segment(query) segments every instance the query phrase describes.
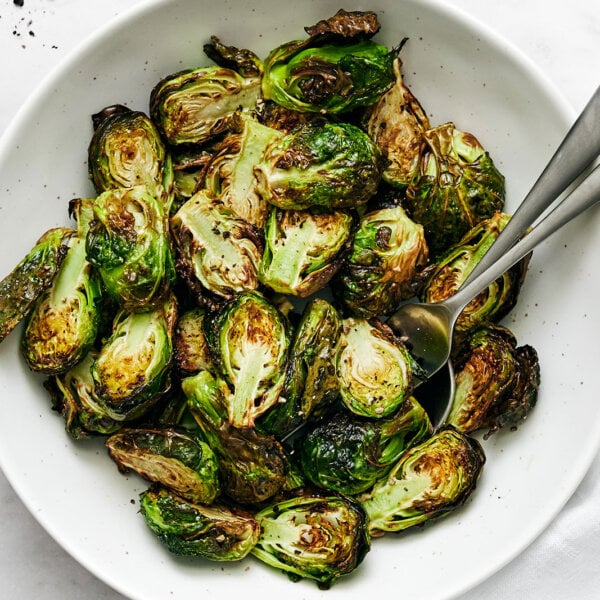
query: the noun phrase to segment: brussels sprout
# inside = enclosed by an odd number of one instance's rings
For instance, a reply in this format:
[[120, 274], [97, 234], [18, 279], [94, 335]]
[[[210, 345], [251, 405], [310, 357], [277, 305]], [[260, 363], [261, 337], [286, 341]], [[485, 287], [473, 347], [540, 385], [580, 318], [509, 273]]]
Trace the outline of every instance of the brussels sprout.
[[188, 407], [218, 459], [222, 490], [230, 499], [243, 504], [254, 504], [262, 502], [279, 493], [287, 481], [288, 461], [282, 446], [274, 437], [260, 432], [253, 428], [237, 428], [231, 425], [228, 420], [226, 402], [226, 385], [207, 371], [202, 371], [197, 374], [183, 379], [181, 385], [188, 402]]
[[95, 435], [109, 435], [119, 430], [123, 426], [124, 416], [111, 410], [96, 393], [96, 385], [92, 376], [91, 369], [98, 353], [92, 350], [76, 365], [66, 372], [50, 377], [44, 382], [44, 386], [50, 395], [53, 409], [60, 413], [65, 423], [65, 430], [71, 438], [76, 440]]
[[247, 110], [253, 108], [261, 93], [261, 78], [257, 76], [245, 77], [234, 70], [217, 66], [189, 69], [175, 73], [164, 78], [152, 89], [150, 97], [150, 116], [169, 144], [199, 144], [204, 143], [227, 130], [231, 117], [240, 107]]
[[53, 281], [68, 251], [69, 241], [75, 234], [74, 230], [67, 228], [56, 228], [48, 231], [38, 240], [34, 246], [9, 274], [0, 281], [0, 343], [14, 329], [29, 312], [39, 296]]
[[94, 218], [87, 235], [86, 244], [87, 258], [98, 271], [109, 295], [116, 300], [128, 311], [145, 310], [161, 303], [170, 291], [175, 278], [175, 268], [169, 239], [167, 215], [161, 201], [145, 186], [110, 190], [99, 195], [93, 204]]
[[264, 413], [277, 402], [284, 382], [289, 340], [285, 319], [267, 299], [257, 292], [245, 292], [237, 296], [227, 303], [215, 314], [207, 334], [208, 343], [213, 350], [216, 366], [222, 376], [227, 382], [231, 391], [227, 396], [227, 409], [230, 423], [237, 427], [252, 427], [257, 417]]
[[203, 504], [211, 504], [219, 494], [218, 466], [216, 457], [208, 444], [186, 433], [179, 432], [171, 428], [158, 429], [154, 428], [125, 428], [110, 436], [105, 442], [109, 455], [122, 473], [135, 472], [148, 481], [158, 483], [191, 502]]
[[27, 318], [21, 344], [22, 353], [30, 369], [37, 372], [52, 374], [66, 371], [77, 363], [88, 353], [96, 339], [99, 328], [100, 316], [101, 288], [99, 278], [86, 258], [85, 238], [78, 236], [71, 238], [68, 252], [51, 286], [45, 289], [38, 299]]
[[247, 49], [241, 49], [234, 46], [227, 46], [221, 43], [218, 37], [213, 35], [210, 39], [211, 41], [203, 46], [205, 54], [217, 64], [222, 67], [228, 68], [233, 70], [248, 78], [262, 76], [262, 62], [255, 53]]
[[270, 213], [265, 232], [265, 248], [259, 268], [259, 278], [262, 283], [277, 292], [305, 298], [326, 286], [340, 267], [349, 243], [353, 219], [348, 213], [341, 211], [326, 213], [318, 213], [305, 210], [282, 210], [274, 207]]
[[476, 224], [503, 209], [505, 196], [504, 177], [496, 167], [489, 154], [472, 134], [459, 131], [451, 122], [423, 132], [423, 138], [426, 145], [419, 166], [419, 173], [413, 179], [407, 189], [407, 208], [412, 219], [424, 226], [426, 239], [432, 256], [438, 255], [460, 239]]
[[307, 124], [268, 145], [262, 159], [255, 167], [258, 184], [258, 192], [270, 203], [283, 209], [294, 209], [298, 210], [316, 208], [331, 210], [346, 208], [357, 208], [365, 204], [375, 193], [380, 181], [381, 167], [379, 150], [367, 135], [358, 127], [347, 123], [329, 123], [322, 121]]
[[475, 487], [485, 461], [485, 456], [480, 443], [475, 439], [454, 429], [450, 426], [446, 426], [421, 443], [409, 449], [396, 464], [387, 477], [377, 482], [371, 490], [359, 498], [369, 518], [369, 530], [374, 537], [389, 532], [397, 532], [447, 514], [466, 502]]
[[335, 279], [333, 290], [335, 295], [352, 315], [363, 317], [371, 317], [388, 314], [394, 310], [401, 300], [414, 295], [413, 282], [428, 260], [428, 249], [424, 235], [423, 227], [411, 220], [400, 205], [371, 211], [362, 216], [358, 227], [353, 237], [352, 247]]
[[279, 131], [261, 124], [255, 119], [240, 112], [232, 116], [231, 131], [220, 143], [215, 146], [213, 158], [207, 168], [205, 178], [205, 186], [239, 217], [260, 229], [264, 227], [268, 212], [268, 203], [257, 192], [257, 182], [254, 170], [255, 164], [259, 162], [268, 144], [282, 135]]
[[453, 360], [456, 384], [455, 393], [447, 422], [465, 433], [473, 432], [483, 428], [489, 428], [486, 437], [503, 427], [516, 428], [517, 424], [525, 418], [536, 403], [540, 379], [539, 361], [536, 350], [529, 345], [517, 346], [517, 341], [513, 333], [505, 327], [488, 324], [473, 331], [459, 350]]
[[421, 441], [432, 433], [433, 429], [427, 413], [414, 397], [408, 397], [398, 411], [389, 417], [374, 420], [357, 417], [345, 411], [341, 411], [312, 428], [299, 443], [300, 465], [305, 476], [314, 484], [320, 487], [349, 495], [354, 495], [367, 490], [379, 479], [383, 478], [400, 458], [407, 448]]
[[217, 504], [209, 506], [192, 503], [163, 488], [154, 487], [140, 494], [140, 510], [147, 524], [171, 553], [180, 556], [193, 556], [215, 561], [237, 561], [248, 555], [258, 540], [261, 527], [251, 514], [238, 508]]
[[171, 164], [157, 128], [148, 116], [141, 112], [132, 110], [122, 105], [115, 105], [106, 108], [93, 116], [94, 130], [88, 149], [88, 172], [97, 193], [113, 189], [134, 187], [138, 185], [144, 185], [150, 190], [156, 188], [161, 190], [172, 177]]
[[129, 420], [140, 416], [169, 388], [172, 353], [172, 337], [177, 315], [177, 304], [173, 295], [161, 306], [149, 311], [132, 313], [121, 310], [115, 317], [111, 336], [104, 342], [92, 367], [92, 373], [96, 386], [96, 393], [111, 410]]
[[351, 412], [360, 416], [375, 418], [383, 418], [396, 412], [411, 392], [413, 375], [414, 362], [405, 346], [384, 323], [376, 319], [354, 318], [343, 319], [341, 334], [337, 346], [335, 360], [337, 374], [340, 384], [340, 391], [342, 402]]
[[333, 494], [300, 492], [264, 508], [255, 515], [261, 527], [261, 535], [252, 552], [254, 556], [268, 565], [284, 572], [293, 580], [305, 578], [316, 581], [320, 588], [327, 589], [338, 579], [356, 569], [370, 549], [370, 540], [364, 511], [358, 503], [349, 498]]
[[197, 292], [199, 302], [208, 302], [208, 296], [215, 296], [221, 300], [232, 298], [235, 294], [258, 288], [258, 268], [263, 249], [260, 234], [256, 228], [236, 215], [210, 192], [202, 189], [181, 206], [171, 220], [172, 233], [175, 240], [178, 258], [177, 271], [188, 284], [191, 290]]
[[173, 338], [173, 358], [175, 367], [183, 374], [194, 374], [201, 370], [212, 370], [212, 362], [207, 342], [205, 337], [203, 324], [206, 313], [204, 309], [198, 307], [187, 310], [181, 314], [177, 321]]
[[[422, 300], [429, 302], [441, 301], [453, 295], [460, 287], [507, 224], [510, 216], [504, 213], [497, 213], [490, 218], [484, 220], [467, 232], [460, 241], [440, 256], [428, 269], [420, 294]], [[525, 277], [530, 256], [517, 263], [500, 278], [468, 303], [459, 316], [455, 325], [455, 337], [457, 341], [467, 332], [488, 321], [496, 322], [508, 314], [516, 302]]]
[[275, 435], [280, 439], [286, 436], [306, 422], [322, 416], [339, 396], [339, 388], [334, 359], [337, 342], [341, 331], [341, 321], [335, 308], [325, 299], [316, 297], [309, 300], [303, 311], [301, 319], [295, 330], [290, 347], [285, 379], [278, 401], [258, 422], [259, 428]]
[[376, 15], [371, 12], [352, 12], [339, 11], [333, 18], [319, 22], [306, 30], [309, 35], [308, 39], [288, 42], [272, 50], [264, 62], [264, 75], [262, 81], [263, 97], [290, 109], [327, 114], [339, 114], [373, 104], [394, 82], [393, 63], [395, 53], [369, 39], [380, 29]]

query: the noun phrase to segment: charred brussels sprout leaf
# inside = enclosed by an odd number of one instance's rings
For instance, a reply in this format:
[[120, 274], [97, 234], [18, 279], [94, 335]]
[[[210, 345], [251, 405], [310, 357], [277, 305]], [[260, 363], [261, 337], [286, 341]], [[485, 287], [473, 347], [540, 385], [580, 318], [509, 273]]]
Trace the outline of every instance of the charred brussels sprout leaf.
[[413, 283], [417, 274], [427, 264], [428, 250], [424, 235], [423, 227], [411, 220], [401, 206], [396, 206], [367, 212], [360, 220], [359, 226], [353, 236], [352, 247], [335, 279], [333, 292], [341, 301], [344, 307], [353, 315], [361, 317], [372, 317], [388, 314], [396, 308], [400, 301], [413, 295]]
[[229, 424], [225, 396], [227, 387], [207, 371], [202, 371], [196, 375], [183, 379], [182, 388], [188, 402], [189, 409], [218, 459], [222, 490], [230, 499], [243, 504], [255, 504], [265, 501], [280, 492], [285, 484], [288, 471], [288, 462], [287, 457], [280, 443], [272, 436], [264, 434], [253, 428], [237, 428]]
[[305, 435], [300, 443], [300, 463], [304, 474], [314, 484], [320, 487], [349, 495], [353, 495], [367, 490], [379, 479], [383, 478], [398, 460], [407, 448], [421, 441], [432, 433], [432, 426], [426, 412], [414, 398], [410, 397], [405, 401], [397, 412], [388, 418], [374, 420], [356, 417], [345, 411], [339, 412], [334, 416], [318, 424]]
[[4, 339], [22, 320], [29, 312], [40, 295], [53, 281], [67, 253], [71, 237], [75, 235], [74, 230], [66, 228], [57, 228], [48, 231], [38, 240], [34, 246], [9, 274], [0, 283], [0, 342]]
[[203, 323], [206, 313], [202, 308], [192, 308], [182, 313], [176, 323], [173, 340], [174, 352], [173, 358], [175, 367], [183, 374], [194, 374], [201, 370], [212, 370], [212, 362], [204, 331]]
[[88, 148], [88, 165], [89, 175], [98, 194], [111, 189], [134, 187], [138, 185], [144, 185], [151, 189], [155, 188], [160, 189], [171, 177], [171, 165], [159, 133], [153, 122], [144, 113], [131, 110], [123, 106], [112, 106], [93, 116], [96, 127]]
[[536, 350], [528, 345], [518, 346], [515, 336], [507, 328], [496, 325], [487, 325], [473, 331], [457, 353], [453, 361], [455, 371], [456, 389], [451, 409], [447, 422], [462, 431], [467, 433], [488, 427], [486, 437], [503, 427], [514, 428], [525, 418], [536, 403], [540, 379], [539, 361]]
[[191, 502], [202, 504], [211, 504], [219, 494], [218, 466], [216, 457], [208, 444], [187, 434], [170, 429], [138, 429], [126, 428], [112, 435], [105, 441], [109, 455], [123, 474], [133, 470], [148, 481], [158, 483]]
[[485, 457], [480, 442], [448, 426], [439, 430], [422, 443], [412, 447], [400, 458], [387, 477], [377, 482], [371, 490], [359, 498], [369, 518], [370, 533], [375, 536], [389, 532], [397, 532], [446, 514], [465, 503], [475, 487], [485, 461]]
[[217, 36], [211, 36], [211, 41], [203, 46], [205, 54], [217, 64], [222, 67], [228, 68], [236, 71], [245, 77], [258, 77], [262, 76], [262, 62], [255, 53], [250, 50], [222, 44]]
[[335, 350], [341, 330], [341, 320], [335, 308], [325, 300], [315, 296], [305, 305], [300, 322], [295, 330], [290, 348], [284, 384], [277, 403], [261, 418], [258, 424], [260, 428], [277, 436], [281, 439], [304, 423], [319, 417], [328, 411], [339, 395], [339, 385], [335, 369]]
[[263, 248], [259, 232], [254, 226], [237, 216], [219, 200], [206, 190], [201, 190], [185, 202], [171, 219], [171, 227], [177, 250], [177, 270], [192, 290], [197, 292], [201, 302], [212, 295], [222, 300], [232, 298], [235, 294], [256, 289], [259, 285], [258, 270]]
[[268, 220], [265, 233], [265, 248], [260, 265], [259, 276], [262, 283], [277, 292], [305, 298], [320, 290], [326, 285], [341, 266], [351, 234], [352, 217], [345, 212], [317, 213], [296, 210], [286, 211], [273, 207]]
[[286, 573], [293, 581], [305, 578], [316, 581], [321, 589], [327, 589], [340, 577], [353, 571], [362, 561], [370, 548], [370, 541], [364, 512], [358, 503], [349, 498], [332, 494], [315, 494], [299, 491], [298, 493], [264, 508], [255, 515], [261, 526], [261, 535], [252, 553], [256, 558], [273, 567]]
[[[460, 241], [445, 252], [429, 267], [425, 281], [420, 293], [422, 300], [429, 302], [438, 302], [453, 295], [460, 287], [504, 228], [510, 217], [504, 213], [497, 213], [490, 218], [484, 220], [467, 232]], [[467, 304], [457, 319], [455, 327], [455, 337], [458, 341], [467, 332], [488, 321], [496, 322], [508, 314], [516, 302], [525, 277], [529, 260], [529, 255], [517, 263], [502, 276]]]
[[460, 239], [475, 225], [503, 209], [505, 192], [504, 177], [495, 166], [490, 156], [473, 135], [457, 130], [451, 122], [424, 132], [423, 136], [426, 146], [421, 157], [418, 174], [414, 177], [407, 189], [407, 205], [411, 218], [424, 226], [426, 238], [432, 255], [438, 255]]
[[190, 502], [163, 488], [156, 487], [141, 493], [140, 498], [140, 510], [148, 526], [174, 555], [193, 556], [215, 561], [237, 561], [247, 556], [257, 542], [260, 532], [260, 526], [250, 513], [237, 508], [219, 504], [208, 506]]
[[87, 259], [98, 270], [108, 294], [129, 311], [144, 310], [163, 301], [170, 290], [175, 278], [175, 268], [170, 243], [167, 216], [160, 200], [145, 186], [110, 190], [99, 195], [93, 204], [94, 218], [87, 235], [86, 244]]
[[345, 208], [356, 208], [365, 204], [375, 193], [380, 180], [380, 154], [378, 148], [362, 130], [352, 124], [316, 122], [307, 124], [268, 145], [262, 159], [255, 167], [259, 193], [270, 203], [280, 208], [298, 210], [316, 208], [330, 211]]
[[343, 320], [342, 331], [337, 345], [335, 361], [342, 402], [353, 414], [373, 418], [382, 418], [394, 413], [411, 393], [413, 374], [413, 361], [403, 343], [381, 322], [376, 319], [348, 318]]
[[205, 142], [227, 130], [232, 115], [240, 108], [249, 109], [254, 107], [259, 97], [261, 88], [261, 79], [257, 76], [245, 77], [234, 70], [217, 66], [212, 67], [189, 69], [167, 76], [153, 88], [150, 98], [150, 116], [169, 144], [199, 144]]

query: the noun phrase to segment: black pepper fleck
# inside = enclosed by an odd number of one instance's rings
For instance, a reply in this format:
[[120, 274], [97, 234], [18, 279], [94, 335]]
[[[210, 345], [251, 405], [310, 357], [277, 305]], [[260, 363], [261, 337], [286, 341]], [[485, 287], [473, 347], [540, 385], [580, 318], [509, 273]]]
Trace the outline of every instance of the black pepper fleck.
[[14, 5], [21, 7], [25, 6], [24, 5], [24, 0], [13, 0]]

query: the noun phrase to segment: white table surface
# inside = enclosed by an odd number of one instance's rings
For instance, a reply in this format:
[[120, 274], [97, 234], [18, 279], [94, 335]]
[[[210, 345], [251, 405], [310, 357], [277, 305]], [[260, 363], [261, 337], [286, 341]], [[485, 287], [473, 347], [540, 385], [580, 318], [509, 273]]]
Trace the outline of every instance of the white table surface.
[[[494, 576], [465, 595], [460, 600], [496, 599], [593, 600], [600, 598], [600, 456], [598, 457], [568, 503], [548, 528], [527, 550]], [[541, 0], [446, 0], [470, 13], [508, 39], [532, 59], [562, 91], [565, 97], [577, 111], [581, 110], [600, 82], [600, 10], [596, 0], [571, 0], [564, 2]], [[88, 35], [114, 16], [141, 0], [24, 0], [22, 8], [7, 0], [0, 5], [0, 135], [43, 76]], [[51, 538], [26, 509], [4, 476], [0, 472], [0, 598], [48, 600], [116, 600], [124, 598], [83, 568]]]

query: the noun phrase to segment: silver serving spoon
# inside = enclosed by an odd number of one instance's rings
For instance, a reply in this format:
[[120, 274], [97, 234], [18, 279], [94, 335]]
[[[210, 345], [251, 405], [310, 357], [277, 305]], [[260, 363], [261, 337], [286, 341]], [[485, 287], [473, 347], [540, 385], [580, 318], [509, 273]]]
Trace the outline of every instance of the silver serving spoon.
[[416, 393], [426, 405], [435, 426], [443, 422], [451, 406], [454, 390], [453, 382], [447, 379], [454, 376], [449, 362], [454, 324], [458, 316], [469, 302], [541, 242], [568, 222], [600, 200], [600, 167], [596, 167], [585, 179], [530, 231], [530, 226], [544, 213], [574, 180], [578, 178], [600, 154], [600, 89], [599, 87], [570, 130], [527, 196], [504, 229], [462, 286], [452, 297], [437, 303], [410, 302], [403, 305], [387, 320], [387, 324], [398, 334], [409, 341], [411, 352], [422, 366], [431, 382], [426, 382], [427, 389]]

